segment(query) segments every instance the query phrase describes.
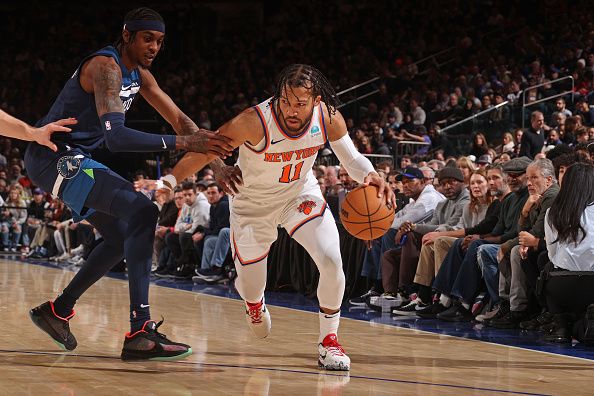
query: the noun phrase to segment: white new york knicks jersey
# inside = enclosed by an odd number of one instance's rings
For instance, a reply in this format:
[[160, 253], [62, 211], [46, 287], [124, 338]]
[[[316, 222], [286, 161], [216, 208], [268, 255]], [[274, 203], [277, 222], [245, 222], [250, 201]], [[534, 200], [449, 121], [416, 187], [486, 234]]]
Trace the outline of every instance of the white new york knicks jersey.
[[282, 129], [272, 101], [270, 98], [255, 107], [266, 136], [255, 148], [246, 143], [240, 147], [238, 163], [241, 169], [243, 177], [243, 184], [236, 199], [247, 198], [251, 200], [281, 201], [292, 198], [305, 190], [317, 188], [317, 181], [312, 170], [319, 149], [323, 148], [327, 138], [321, 104], [315, 107], [310, 123], [299, 136], [291, 136]]

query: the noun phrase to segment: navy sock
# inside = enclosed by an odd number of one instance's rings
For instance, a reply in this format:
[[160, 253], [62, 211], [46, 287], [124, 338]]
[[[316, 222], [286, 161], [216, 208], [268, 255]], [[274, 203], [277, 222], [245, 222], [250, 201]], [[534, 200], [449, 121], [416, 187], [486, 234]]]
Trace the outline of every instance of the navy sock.
[[138, 305], [130, 305], [130, 313], [131, 333], [137, 332], [142, 329], [146, 321], [150, 320], [150, 308], [148, 304], [142, 304]]
[[55, 312], [59, 317], [65, 318], [69, 316], [72, 312], [74, 306], [77, 300], [77, 299], [71, 296], [68, 293], [64, 292], [58, 296], [53, 303]]

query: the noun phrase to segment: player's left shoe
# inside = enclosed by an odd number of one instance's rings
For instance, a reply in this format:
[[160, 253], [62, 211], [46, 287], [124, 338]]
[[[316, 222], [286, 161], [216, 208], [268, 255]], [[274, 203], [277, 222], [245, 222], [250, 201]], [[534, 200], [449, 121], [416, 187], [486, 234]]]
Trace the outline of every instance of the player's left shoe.
[[319, 355], [318, 364], [319, 368], [327, 370], [342, 371], [350, 371], [350, 358], [346, 355], [342, 347], [338, 342], [336, 334], [328, 334], [318, 346]]
[[162, 324], [163, 320], [157, 323], [151, 320], [144, 322], [142, 329], [132, 334], [126, 333], [121, 356], [121, 360], [145, 360], [168, 361], [173, 361], [182, 359], [192, 354], [192, 350], [190, 346], [185, 344], [174, 342], [168, 339], [165, 335], [158, 332], [157, 329]]

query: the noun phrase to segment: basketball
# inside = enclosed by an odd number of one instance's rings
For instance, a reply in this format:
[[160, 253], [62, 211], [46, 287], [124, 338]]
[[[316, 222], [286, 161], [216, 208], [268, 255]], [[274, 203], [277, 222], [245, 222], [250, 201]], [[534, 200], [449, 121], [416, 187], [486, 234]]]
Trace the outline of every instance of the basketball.
[[395, 213], [394, 208], [390, 207], [385, 204], [384, 197], [380, 198], [377, 196], [379, 187], [372, 185], [357, 187], [347, 194], [340, 210], [340, 217], [343, 225], [350, 234], [359, 239], [366, 240], [372, 240], [382, 236], [391, 227]]

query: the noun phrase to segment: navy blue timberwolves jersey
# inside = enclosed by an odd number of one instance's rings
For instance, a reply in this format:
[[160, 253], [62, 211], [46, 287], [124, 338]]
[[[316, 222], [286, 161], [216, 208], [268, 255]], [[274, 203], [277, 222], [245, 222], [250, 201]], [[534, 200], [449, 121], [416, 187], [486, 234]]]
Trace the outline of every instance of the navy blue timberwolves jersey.
[[136, 95], [140, 89], [141, 83], [140, 72], [136, 69], [129, 71], [121, 60], [119, 52], [113, 46], [108, 46], [90, 55], [83, 60], [73, 75], [67, 82], [45, 117], [38, 121], [37, 127], [63, 118], [74, 117], [79, 122], [71, 127], [73, 131], [69, 133], [54, 133], [51, 138], [55, 143], [81, 149], [88, 152], [98, 147], [104, 140], [103, 132], [97, 112], [94, 95], [84, 91], [79, 80], [81, 68], [84, 63], [94, 56], [105, 56], [112, 57], [120, 67], [122, 76], [122, 85], [119, 95], [123, 104], [124, 112], [129, 109]]

